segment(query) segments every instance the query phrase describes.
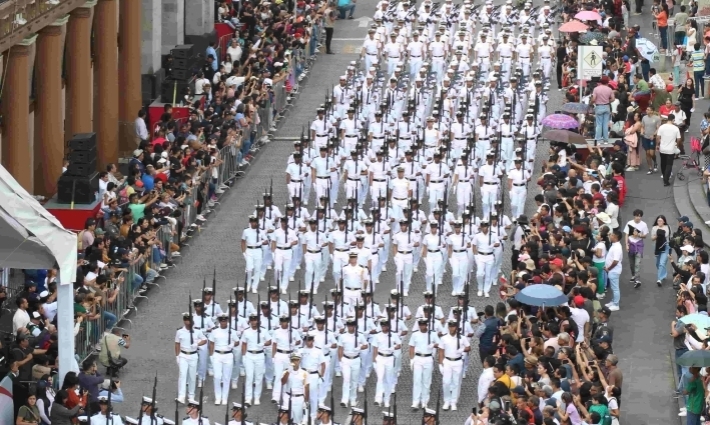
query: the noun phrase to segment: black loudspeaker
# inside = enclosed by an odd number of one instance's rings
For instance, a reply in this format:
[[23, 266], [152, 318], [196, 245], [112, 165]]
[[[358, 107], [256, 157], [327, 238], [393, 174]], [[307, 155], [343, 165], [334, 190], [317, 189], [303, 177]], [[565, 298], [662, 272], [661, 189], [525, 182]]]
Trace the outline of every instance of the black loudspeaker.
[[176, 69], [182, 70], [186, 70], [190, 69], [191, 66], [194, 61], [192, 59], [188, 58], [174, 58], [172, 64], [172, 66], [173, 74]]
[[57, 186], [57, 198], [59, 203], [69, 204], [73, 202], [77, 204], [92, 204], [96, 199], [96, 194], [98, 191], [98, 173], [94, 172], [91, 176], [83, 177], [69, 176], [65, 174], [60, 177]]
[[173, 103], [174, 99], [178, 103], [183, 100], [186, 93], [188, 87], [194, 84], [194, 79], [188, 80], [182, 80], [166, 79], [163, 83], [161, 89], [161, 98], [162, 102], [167, 103]]
[[66, 172], [64, 174], [68, 176], [81, 177], [89, 177], [92, 173], [96, 172], [97, 166], [97, 160], [95, 159], [87, 163], [70, 162]]
[[84, 150], [82, 151], [94, 150], [96, 147], [96, 133], [82, 133], [76, 134], [70, 139], [69, 144], [69, 148], [72, 150]]
[[174, 59], [188, 59], [193, 57], [193, 44], [187, 44], [185, 45], [178, 45], [173, 48], [170, 52]]
[[171, 74], [171, 78], [177, 80], [187, 80], [191, 78], [193, 73], [192, 74], [192, 70], [186, 69], [172, 69]]
[[71, 163], [80, 164], [87, 164], [96, 162], [96, 148], [89, 150], [72, 150], [69, 156], [69, 161], [71, 165]]

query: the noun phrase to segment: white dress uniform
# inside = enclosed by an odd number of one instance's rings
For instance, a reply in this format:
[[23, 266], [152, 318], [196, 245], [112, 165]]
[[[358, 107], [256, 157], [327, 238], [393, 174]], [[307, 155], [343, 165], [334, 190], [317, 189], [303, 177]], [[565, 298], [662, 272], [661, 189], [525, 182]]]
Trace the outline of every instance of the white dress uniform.
[[175, 338], [175, 343], [180, 343], [180, 354], [178, 355], [177, 362], [179, 367], [178, 388], [178, 399], [185, 401], [186, 391], [187, 387], [188, 398], [194, 398], [196, 382], [198, 359], [197, 351], [199, 343], [207, 340], [203, 333], [199, 330], [189, 330], [184, 327], [177, 330]]
[[490, 55], [492, 51], [491, 43], [487, 42], [480, 41], [475, 45], [474, 49], [476, 53], [476, 58], [478, 62], [480, 71], [485, 74], [487, 74], [489, 70], [490, 66]]
[[288, 372], [289, 373], [286, 384], [285, 391], [284, 390], [281, 406], [291, 406], [291, 419], [295, 424], [299, 424], [303, 423], [306, 385], [308, 384], [308, 372], [304, 369], [300, 367], [296, 370], [289, 364], [288, 370], [284, 371], [279, 380]]
[[495, 262], [494, 253], [496, 246], [499, 242], [498, 238], [488, 230], [484, 233], [483, 229], [472, 237], [472, 245], [476, 246], [477, 250], [475, 257], [477, 271], [478, 297], [485, 293], [487, 297], [493, 282], [496, 277], [493, 270]]
[[318, 406], [320, 400], [321, 388], [324, 384], [324, 376], [321, 376], [321, 370], [326, 370], [329, 358], [324, 357], [322, 349], [316, 348], [314, 343], [314, 345], [313, 349], [306, 347], [300, 350], [301, 358], [301, 367], [308, 373], [307, 380], [309, 387], [310, 417], [315, 418], [317, 414]]
[[452, 268], [452, 289], [453, 293], [463, 292], [465, 281], [468, 275], [469, 267], [468, 251], [470, 247], [469, 237], [461, 232], [461, 228], [457, 227], [453, 234], [449, 235], [447, 239], [447, 245], [450, 252], [449, 261]]
[[441, 42], [441, 37], [437, 38], [429, 44], [429, 49], [431, 60], [431, 66], [432, 72], [436, 72], [437, 83], [441, 84], [445, 76], [444, 70], [445, 62], [445, 57], [447, 49], [446, 45], [442, 40]]
[[290, 328], [291, 324], [289, 321], [285, 329], [280, 327], [272, 332], [272, 345], [271, 349], [267, 351], [273, 360], [274, 372], [274, 381], [271, 398], [273, 400], [279, 400], [281, 395], [282, 386], [281, 379], [283, 372], [289, 368], [290, 362], [290, 356], [294, 349], [296, 348], [294, 344], [297, 340], [300, 340], [301, 333], [299, 329]]
[[372, 348], [371, 341], [373, 337], [372, 331], [379, 332], [379, 325], [376, 324], [373, 319], [365, 314], [363, 316], [357, 319], [357, 329], [366, 339], [368, 343], [368, 347], [361, 350], [361, 359], [360, 374], [358, 382], [360, 387], [364, 387], [366, 385], [366, 381], [372, 370]]
[[355, 305], [356, 303], [361, 301], [361, 291], [364, 289], [369, 288], [368, 270], [364, 267], [356, 264], [357, 265], [346, 264], [342, 269], [344, 292], [342, 295], [345, 302], [346, 302], [350, 305]]
[[[259, 281], [264, 281], [265, 277], [266, 271], [272, 268], [273, 258], [270, 242], [272, 233], [274, 229], [273, 220], [268, 218], [265, 213], [264, 216], [260, 218], [258, 217], [259, 234], [263, 233], [268, 243], [262, 247], [262, 253], [263, 253], [261, 266], [260, 277]], [[256, 289], [258, 286], [258, 281], [256, 287], [252, 283], [252, 290]]]
[[550, 77], [552, 61], [553, 47], [547, 44], [543, 44], [537, 47], [537, 53], [539, 54], [541, 67], [543, 72], [544, 79], [549, 79]]
[[298, 247], [298, 235], [296, 230], [289, 229], [287, 224], [286, 230], [280, 227], [273, 233], [271, 238], [274, 246], [272, 247], [274, 254], [274, 269], [281, 292], [288, 290], [288, 281], [293, 278], [291, 262], [292, 262], [294, 248]]
[[349, 108], [351, 97], [350, 89], [346, 86], [338, 85], [333, 88], [332, 93], [334, 100], [335, 107], [334, 118], [345, 118], [347, 115], [346, 111]]
[[473, 188], [475, 184], [475, 180], [476, 174], [474, 166], [469, 164], [470, 158], [465, 162], [459, 160], [457, 165], [454, 170], [454, 175], [457, 176], [457, 183], [454, 189], [456, 195], [458, 211], [459, 215], [463, 214], [464, 210], [471, 202], [474, 192]]
[[508, 178], [513, 183], [510, 191], [511, 209], [511, 214], [514, 220], [524, 213], [524, 209], [527, 195], [527, 190], [526, 183], [531, 176], [529, 172], [522, 167], [517, 167], [508, 172]]
[[228, 399], [234, 359], [233, 354], [233, 349], [240, 343], [236, 329], [229, 330], [229, 326], [225, 328], [219, 327], [211, 331], [208, 338], [213, 347], [212, 361], [214, 372], [214, 380], [215, 404], [221, 403], [225, 405], [228, 403]]
[[328, 235], [324, 232], [318, 230], [314, 231], [309, 229], [303, 237], [303, 247], [306, 265], [305, 276], [305, 288], [314, 288], [314, 292], [317, 293], [318, 287], [322, 277], [322, 250], [329, 242]]
[[479, 175], [482, 185], [480, 188], [482, 200], [482, 211], [483, 217], [488, 217], [489, 214], [498, 198], [500, 179], [503, 173], [501, 169], [498, 165], [485, 163], [479, 169]]
[[[205, 344], [198, 347], [198, 363], [197, 367], [198, 387], [201, 386], [207, 374], [208, 370], [209, 356], [208, 345]], [[206, 314], [200, 315], [193, 313], [193, 322], [194, 324], [193, 329], [202, 331], [205, 336], [208, 337], [209, 333], [216, 326], [210, 316]]]
[[425, 45], [419, 38], [417, 41], [410, 41], [407, 46], [407, 50], [409, 58], [409, 68], [410, 78], [413, 79], [417, 76], [422, 65]]
[[251, 327], [244, 331], [241, 338], [242, 350], [246, 374], [246, 403], [252, 404], [252, 399], [256, 402], [260, 402], [265, 370], [265, 347], [271, 344], [271, 336], [270, 331], [262, 326], [260, 330], [255, 329]]
[[[527, 121], [522, 124], [521, 129], [521, 133], [524, 137], [526, 141], [526, 151], [524, 157], [528, 163], [534, 163], [535, 155], [536, 142], [539, 132], [535, 127], [534, 122], [528, 125]], [[526, 163], [524, 168], [528, 169], [527, 164]]]
[[310, 129], [314, 144], [316, 149], [327, 145], [328, 139], [331, 133], [332, 129], [332, 125], [325, 116], [322, 118], [317, 118], [312, 121]]
[[296, 164], [295, 162], [288, 165], [285, 171], [290, 177], [290, 180], [288, 185], [289, 197], [300, 196], [304, 191], [304, 183], [310, 172], [310, 167], [302, 163]]
[[387, 189], [387, 182], [390, 171], [390, 165], [379, 157], [377, 161], [369, 165], [369, 172], [371, 179], [370, 189], [373, 206], [377, 206], [377, 198], [380, 196], [385, 196]]
[[444, 350], [444, 357], [442, 367], [442, 380], [444, 404], [444, 409], [447, 409], [449, 405], [456, 405], [458, 401], [463, 373], [463, 363], [464, 349], [470, 346], [469, 339], [463, 335], [452, 335], [448, 333], [441, 338], [440, 349]]
[[435, 208], [439, 199], [443, 199], [445, 191], [447, 188], [448, 179], [451, 173], [449, 167], [441, 161], [438, 163], [432, 163], [427, 166], [426, 170], [429, 177], [428, 180], [427, 190], [429, 191], [429, 206], [430, 210], [436, 209]]
[[[370, 258], [372, 267], [371, 270], [371, 278], [374, 285], [379, 284], [379, 279], [382, 269], [382, 264], [380, 261], [380, 245], [385, 243], [384, 242], [382, 235], [373, 229], [372, 233], [366, 230], [363, 234], [365, 237], [362, 244], [372, 252]], [[387, 230], [390, 228], [385, 225], [381, 225], [383, 230]], [[375, 223], [376, 227], [379, 223]]]
[[375, 396], [375, 403], [384, 403], [385, 408], [390, 408], [390, 397], [394, 387], [394, 380], [396, 373], [394, 368], [395, 364], [394, 353], [396, 346], [401, 344], [400, 336], [391, 331], [387, 333], [380, 332], [372, 337], [372, 346], [377, 348], [378, 353], [377, 357], [372, 358], [375, 365], [375, 371], [377, 375], [377, 382]]
[[425, 408], [429, 401], [432, 375], [434, 363], [433, 356], [436, 352], [434, 346], [441, 343], [436, 331], [429, 330], [424, 334], [417, 329], [413, 331], [408, 343], [411, 351], [413, 347], [414, 356], [410, 358], [410, 367], [412, 371], [413, 379], [413, 400], [412, 405], [416, 407], [420, 405]]
[[328, 196], [331, 186], [331, 176], [332, 168], [336, 168], [337, 166], [336, 160], [330, 156], [326, 154], [325, 157], [321, 156], [314, 158], [311, 164], [314, 181], [314, 187], [316, 194], [317, 200], [324, 196]]
[[361, 364], [361, 347], [368, 344], [365, 336], [359, 333], [351, 332], [347, 331], [346, 333], [340, 335], [339, 340], [339, 346], [343, 352], [342, 358], [340, 358], [341, 369], [343, 378], [342, 383], [342, 394], [341, 403], [349, 403], [353, 406], [357, 406], [357, 388], [359, 379]]
[[365, 161], [361, 159], [356, 159], [348, 158], [344, 164], [344, 168], [347, 173], [347, 180], [345, 185], [346, 193], [346, 197], [349, 199], [357, 198], [357, 204], [360, 208], [366, 197], [367, 193], [365, 189], [365, 177], [362, 173], [367, 171], [367, 165]]
[[368, 128], [369, 134], [372, 139], [370, 143], [371, 148], [373, 152], [379, 151], [382, 147], [384, 143], [388, 126], [386, 122], [380, 117], [376, 117], [374, 122], [370, 122]]
[[207, 416], [201, 415], [203, 416], [194, 419], [189, 417], [184, 418], [182, 421], [182, 425], [210, 425], [210, 422]]
[[403, 214], [402, 210], [408, 208], [409, 194], [412, 188], [408, 179], [404, 177], [401, 178], [397, 177], [390, 180], [389, 185], [394, 216], [397, 219], [403, 219]]
[[501, 63], [502, 77], [504, 81], [508, 81], [510, 77], [511, 73], [512, 56], [514, 48], [513, 44], [509, 42], [501, 42], [497, 44], [496, 50], [499, 56]]
[[246, 272], [248, 276], [247, 281], [248, 284], [246, 290], [248, 291], [252, 288], [257, 288], [260, 278], [260, 273], [262, 268], [264, 252], [262, 247], [268, 243], [267, 234], [261, 230], [257, 228], [255, 229], [248, 227], [243, 230], [242, 236], [242, 240], [246, 242], [246, 252], [244, 252], [246, 263]]
[[345, 230], [341, 231], [339, 229], [329, 233], [329, 241], [332, 248], [332, 274], [335, 282], [339, 283], [343, 267], [348, 263], [349, 255], [352, 244], [355, 240], [355, 233], [350, 231], [346, 232]]
[[397, 65], [400, 60], [402, 49], [401, 45], [399, 43], [390, 41], [383, 46], [383, 52], [387, 60], [387, 75], [390, 76], [393, 74]]
[[[337, 345], [337, 340], [339, 329], [342, 325], [338, 326], [337, 319], [334, 331], [332, 324], [329, 328], [327, 321], [323, 331], [316, 330], [310, 331], [315, 334], [314, 341], [314, 346], [322, 351], [323, 359], [326, 365], [325, 372], [322, 377], [323, 381], [319, 387], [319, 391], [317, 399], [319, 404], [324, 404], [328, 393], [331, 389], [334, 372], [334, 361], [337, 357], [337, 348], [332, 348], [333, 343]], [[325, 328], [329, 329], [326, 333]]]
[[527, 78], [530, 74], [531, 56], [533, 51], [532, 46], [526, 42], [521, 42], [516, 46], [515, 50], [517, 54], [517, 60], [521, 67], [523, 71], [523, 76]]
[[392, 242], [396, 247], [397, 251], [394, 258], [396, 267], [396, 281], [398, 285], [401, 282], [404, 295], [407, 296], [410, 288], [413, 268], [413, 250], [418, 248], [420, 240], [420, 234], [409, 231], [396, 233], [392, 238]]
[[380, 46], [379, 42], [374, 35], [372, 37], [368, 36], [363, 43], [363, 47], [365, 63], [365, 70], [367, 70], [372, 66], [379, 62], [378, 57]]
[[443, 284], [443, 274], [445, 269], [444, 254], [444, 250], [446, 246], [446, 237], [437, 230], [436, 234], [429, 233], [424, 236], [422, 240], [422, 250], [426, 250], [425, 264], [426, 266], [426, 291], [433, 291], [433, 283], [436, 282], [437, 286]]
[[[106, 414], [97, 413], [91, 417], [90, 421], [90, 425], [123, 425], [124, 423], [120, 415], [112, 412], [108, 418]], [[162, 425], [163, 421], [158, 418], [155, 418], [155, 425]], [[146, 418], [142, 418], [141, 422], [146, 419], [150, 420], [150, 418]]]
[[[239, 375], [245, 376], [244, 368], [242, 360], [242, 356], [241, 347], [239, 346], [233, 348], [233, 363], [231, 379], [231, 389], [237, 389], [238, 379]], [[237, 330], [237, 336], [241, 339], [242, 332], [249, 327], [248, 321], [240, 315], [230, 317], [232, 329]]]

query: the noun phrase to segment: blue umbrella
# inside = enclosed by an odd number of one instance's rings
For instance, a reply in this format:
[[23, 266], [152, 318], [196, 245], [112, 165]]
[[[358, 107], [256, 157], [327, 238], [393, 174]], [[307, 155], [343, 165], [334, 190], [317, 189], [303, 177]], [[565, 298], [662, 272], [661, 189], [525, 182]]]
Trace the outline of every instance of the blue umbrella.
[[533, 306], [558, 306], [567, 302], [568, 300], [567, 296], [560, 290], [551, 285], [541, 284], [534, 284], [524, 288], [522, 291], [515, 295], [516, 300], [522, 303]]

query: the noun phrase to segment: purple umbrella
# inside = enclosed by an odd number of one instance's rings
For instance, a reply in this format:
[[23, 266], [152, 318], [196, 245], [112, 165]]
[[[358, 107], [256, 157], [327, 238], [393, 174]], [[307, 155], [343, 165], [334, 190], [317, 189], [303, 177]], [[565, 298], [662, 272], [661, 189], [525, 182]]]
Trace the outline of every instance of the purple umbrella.
[[579, 127], [579, 122], [575, 118], [568, 115], [562, 114], [552, 114], [547, 116], [542, 120], [541, 124], [545, 127], [553, 129], [571, 129]]

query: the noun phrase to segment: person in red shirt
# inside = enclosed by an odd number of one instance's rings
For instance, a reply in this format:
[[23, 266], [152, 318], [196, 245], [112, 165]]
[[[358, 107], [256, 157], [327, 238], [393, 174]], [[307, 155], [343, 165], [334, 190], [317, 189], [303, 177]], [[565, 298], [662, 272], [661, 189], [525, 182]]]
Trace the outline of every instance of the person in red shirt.
[[[517, 386], [512, 390], [516, 396], [516, 405], [518, 412], [518, 417], [524, 416], [526, 417], [528, 425], [534, 425], [535, 423], [534, 415], [532, 411], [528, 405], [528, 398], [525, 392], [525, 389], [521, 386]], [[521, 415], [522, 412], [526, 412], [526, 415]]]
[[612, 163], [612, 172], [613, 174], [612, 179], [616, 181], [617, 185], [618, 193], [619, 207], [623, 207], [625, 198], [627, 192], [627, 188], [624, 176], [622, 174], [623, 170], [623, 166], [618, 166], [617, 167], [618, 163]]

